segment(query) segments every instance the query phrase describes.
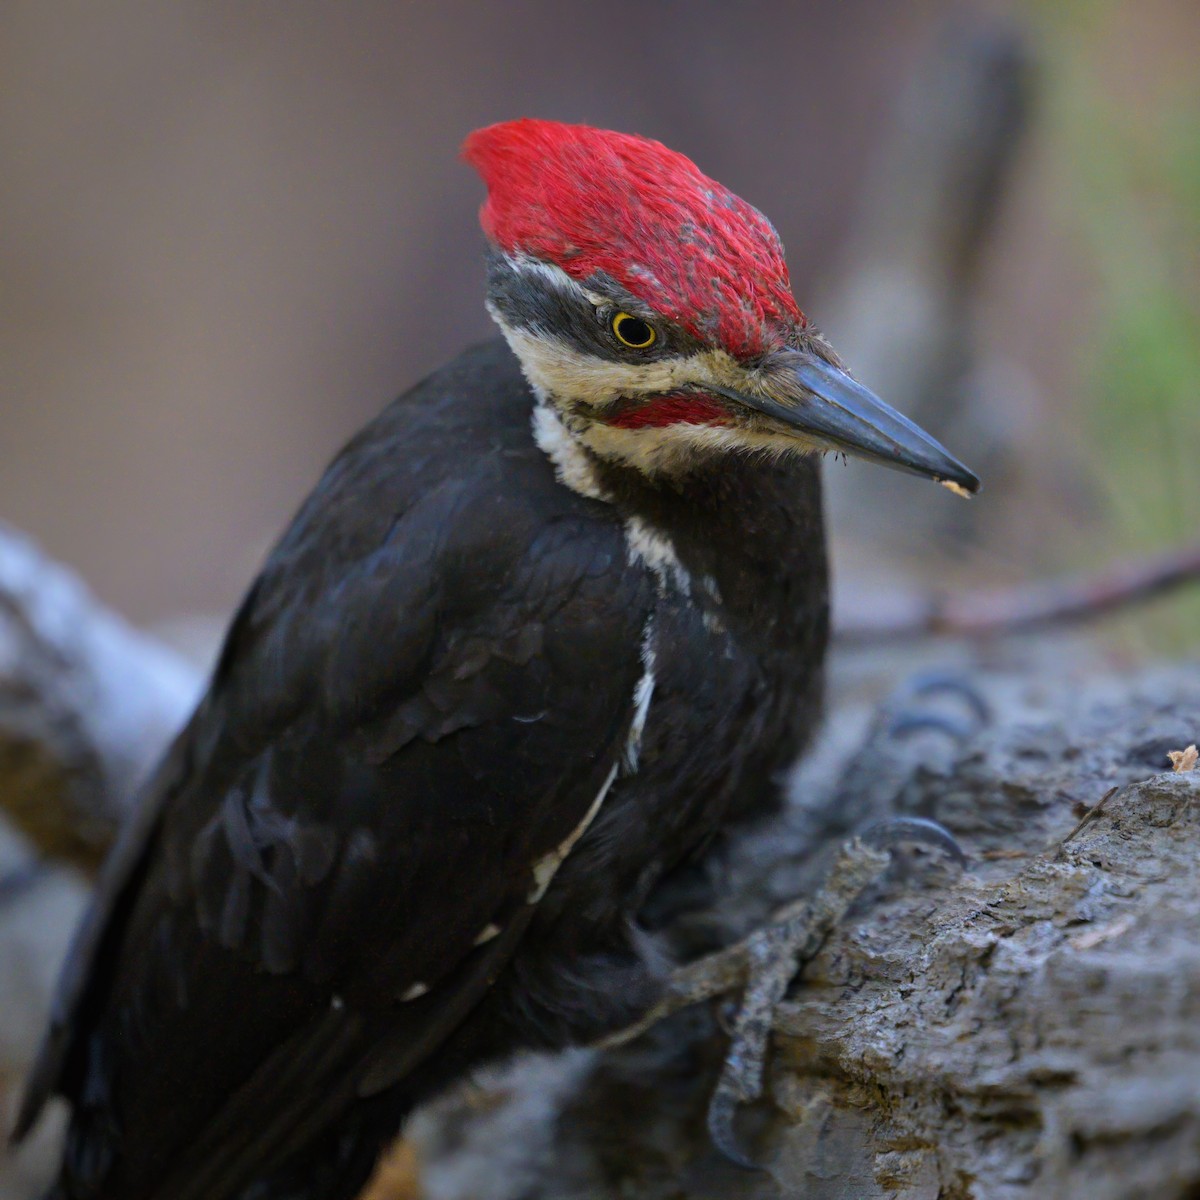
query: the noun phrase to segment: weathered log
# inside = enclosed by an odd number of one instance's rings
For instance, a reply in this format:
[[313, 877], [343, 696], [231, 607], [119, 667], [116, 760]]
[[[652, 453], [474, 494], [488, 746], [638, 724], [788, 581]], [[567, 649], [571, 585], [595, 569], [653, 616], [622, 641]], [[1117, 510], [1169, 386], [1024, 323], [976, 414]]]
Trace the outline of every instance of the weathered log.
[[[0, 1124], [6, 1128], [14, 1110], [13, 1098], [40, 1037], [59, 964], [87, 894], [81, 880], [96, 868], [136, 795], [138, 782], [186, 716], [199, 688], [199, 673], [158, 642], [142, 634], [96, 602], [76, 576], [41, 553], [28, 538], [0, 525], [0, 819], [0, 910]], [[15, 1159], [0, 1152], [0, 1199], [39, 1196], [57, 1154], [58, 1130], [49, 1122]]]
[[136, 793], [140, 778], [183, 721], [199, 690], [198, 672], [166, 648], [97, 604], [77, 577], [42, 554], [28, 539], [0, 524], [0, 810], [44, 854], [91, 872], [98, 864]]

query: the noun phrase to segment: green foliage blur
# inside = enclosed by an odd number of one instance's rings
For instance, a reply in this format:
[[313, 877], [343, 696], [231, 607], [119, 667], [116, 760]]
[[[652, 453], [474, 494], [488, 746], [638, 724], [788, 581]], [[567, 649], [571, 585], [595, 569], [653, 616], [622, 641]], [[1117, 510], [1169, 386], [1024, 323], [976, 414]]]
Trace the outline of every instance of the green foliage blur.
[[[1085, 538], [1085, 554], [1092, 564], [1198, 542], [1200, 538], [1200, 71], [1181, 78], [1145, 72], [1155, 85], [1134, 104], [1113, 95], [1094, 41], [1116, 8], [1111, 4], [1037, 5], [1036, 14], [1053, 70], [1047, 71], [1043, 116], [1065, 158], [1062, 164], [1071, 223], [1085, 237], [1084, 255], [1097, 276], [1089, 300], [1093, 315], [1087, 335], [1075, 349], [1082, 394], [1083, 448], [1100, 510], [1095, 532]], [[1200, 588], [1121, 621], [1121, 634], [1140, 637], [1156, 650], [1194, 650], [1200, 640]]]

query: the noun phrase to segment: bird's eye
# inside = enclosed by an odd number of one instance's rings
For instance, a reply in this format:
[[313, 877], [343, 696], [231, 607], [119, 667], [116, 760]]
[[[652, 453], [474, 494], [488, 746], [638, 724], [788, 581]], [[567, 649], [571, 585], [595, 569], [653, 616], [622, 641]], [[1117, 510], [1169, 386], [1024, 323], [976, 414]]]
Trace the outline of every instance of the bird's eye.
[[644, 320], [626, 312], [617, 312], [612, 319], [611, 326], [613, 334], [622, 345], [636, 349], [648, 349], [657, 339], [656, 329]]

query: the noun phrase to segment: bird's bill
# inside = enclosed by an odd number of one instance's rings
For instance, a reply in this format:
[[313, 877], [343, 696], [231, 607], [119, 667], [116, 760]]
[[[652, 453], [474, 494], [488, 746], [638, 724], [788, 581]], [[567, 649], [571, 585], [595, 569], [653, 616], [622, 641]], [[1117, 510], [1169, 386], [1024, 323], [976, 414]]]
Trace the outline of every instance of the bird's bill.
[[923, 429], [884, 402], [842, 370], [811, 355], [788, 354], [786, 401], [762, 394], [759, 389], [726, 393], [729, 397], [783, 423], [800, 438], [819, 447], [842, 451], [892, 468], [934, 479], [961, 494], [976, 494], [981, 481]]

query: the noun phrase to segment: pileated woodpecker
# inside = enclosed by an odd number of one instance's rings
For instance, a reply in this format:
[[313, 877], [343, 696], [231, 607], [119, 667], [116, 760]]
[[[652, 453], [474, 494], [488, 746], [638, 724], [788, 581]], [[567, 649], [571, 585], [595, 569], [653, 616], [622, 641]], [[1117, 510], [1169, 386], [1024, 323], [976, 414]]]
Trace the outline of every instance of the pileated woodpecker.
[[608, 1033], [639, 1016], [656, 997], [661, 964], [636, 915], [653, 886], [730, 819], [771, 804], [779, 771], [799, 754], [818, 714], [828, 623], [824, 530], [815, 452], [844, 450], [973, 492], [978, 480], [929, 437], [854, 381], [794, 303], [778, 235], [758, 211], [656, 141], [584, 127], [524, 119], [476, 131], [463, 151], [487, 183], [488, 307], [504, 337], [470, 350], [394, 402], [337, 456], [271, 555], [233, 621], [206, 695], [162, 763], [104, 872], [98, 896], [78, 935], [17, 1128], [23, 1135], [55, 1092], [74, 1106], [56, 1197], [66, 1200], [343, 1200], [355, 1195], [407, 1112], [479, 1064], [528, 1046], [555, 1047]]

